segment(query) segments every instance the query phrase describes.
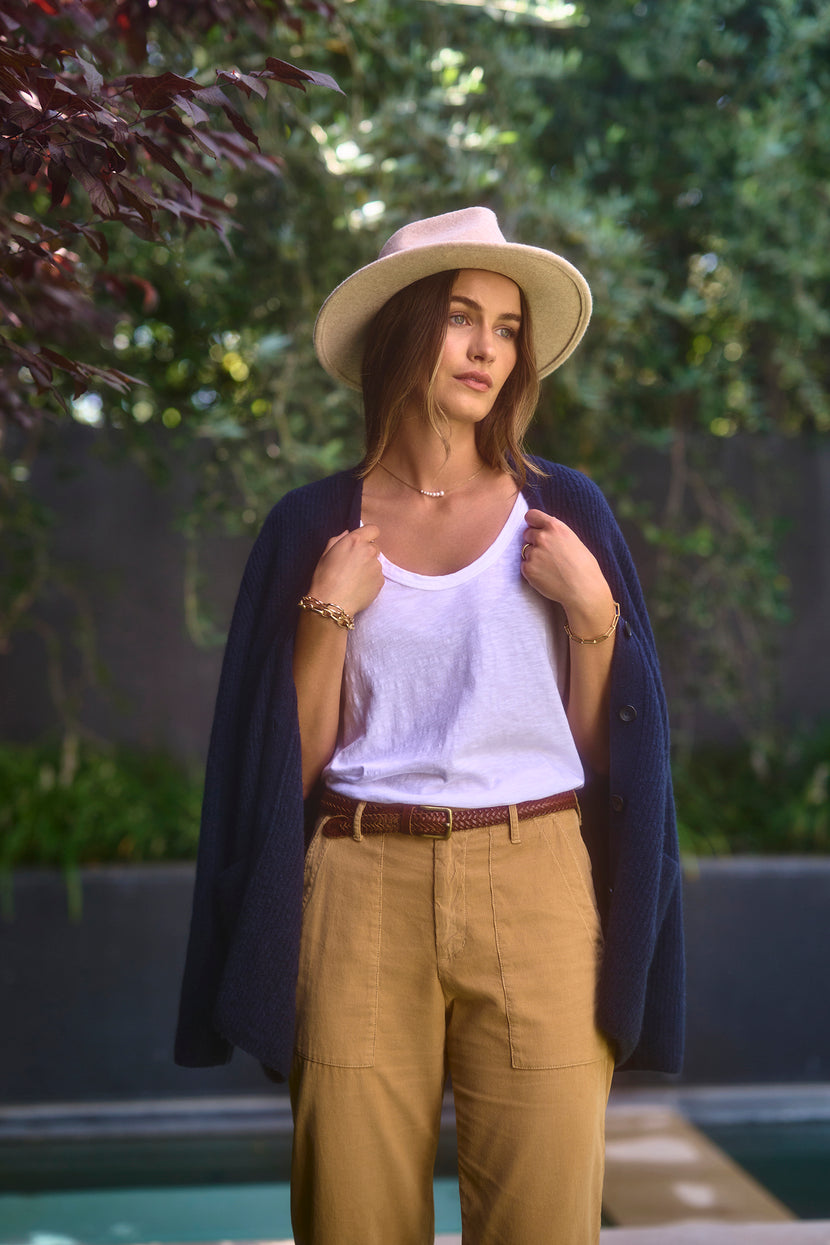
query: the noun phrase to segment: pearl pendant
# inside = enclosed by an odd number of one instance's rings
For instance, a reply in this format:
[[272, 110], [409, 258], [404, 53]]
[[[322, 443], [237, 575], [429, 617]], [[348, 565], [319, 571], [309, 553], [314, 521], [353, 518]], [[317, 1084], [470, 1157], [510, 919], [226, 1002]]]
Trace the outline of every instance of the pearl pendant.
[[438, 498], [442, 497], [446, 494], [443, 490], [437, 491], [433, 491], [422, 489], [417, 490], [423, 495], [429, 497], [434, 498]]

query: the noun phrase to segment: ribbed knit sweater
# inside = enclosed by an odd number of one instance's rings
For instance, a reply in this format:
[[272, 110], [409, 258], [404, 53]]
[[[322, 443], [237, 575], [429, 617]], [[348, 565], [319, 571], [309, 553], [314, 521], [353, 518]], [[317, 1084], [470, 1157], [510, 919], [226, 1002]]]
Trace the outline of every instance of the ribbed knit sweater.
[[[184, 1066], [226, 1063], [237, 1045], [281, 1077], [287, 1077], [292, 1059], [307, 815], [302, 792], [299, 732], [291, 662], [298, 603], [329, 538], [360, 523], [361, 482], [353, 472], [344, 472], [288, 493], [271, 511], [253, 548], [244, 573], [226, 646], [208, 755], [191, 926], [181, 996], [175, 1059]], [[614, 1045], [619, 1066], [670, 1072], [680, 1070], [683, 1049], [684, 973], [680, 869], [670, 772], [668, 720], [656, 652], [641, 589], [626, 543], [599, 488], [579, 472], [536, 459], [545, 475], [532, 478], [523, 491], [530, 506], [562, 518], [594, 553], [622, 611], [613, 657], [610, 716], [611, 762], [609, 780], [592, 780], [583, 799], [583, 831], [591, 856], [605, 939], [597, 999], [597, 1022]]]

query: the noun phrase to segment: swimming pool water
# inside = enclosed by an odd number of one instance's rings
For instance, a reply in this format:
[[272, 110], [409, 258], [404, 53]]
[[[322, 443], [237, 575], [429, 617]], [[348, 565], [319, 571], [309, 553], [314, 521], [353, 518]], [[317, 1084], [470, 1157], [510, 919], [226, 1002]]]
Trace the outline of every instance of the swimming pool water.
[[800, 1219], [830, 1219], [830, 1119], [812, 1120], [777, 1120], [734, 1123], [702, 1123], [698, 1125], [710, 1138], [790, 1209]]
[[[0, 1245], [125, 1245], [143, 1242], [184, 1242], [264, 1240], [272, 1241], [291, 1240], [288, 1184], [257, 1184], [92, 1190], [0, 1195]], [[434, 1182], [437, 1233], [461, 1232], [457, 1181], [442, 1177]]]
[[[267, 1177], [284, 1170], [274, 1138], [222, 1138], [170, 1142], [158, 1138], [91, 1144], [78, 1140], [28, 1149], [28, 1154], [4, 1152], [0, 1181], [0, 1245], [135, 1245], [139, 1242], [195, 1242], [241, 1240], [291, 1240], [288, 1182], [270, 1182]], [[830, 1119], [730, 1123], [698, 1121], [698, 1127], [802, 1219], [830, 1219]], [[435, 1181], [436, 1231], [446, 1233], [461, 1231], [457, 1178], [449, 1174], [452, 1165], [445, 1160]]]

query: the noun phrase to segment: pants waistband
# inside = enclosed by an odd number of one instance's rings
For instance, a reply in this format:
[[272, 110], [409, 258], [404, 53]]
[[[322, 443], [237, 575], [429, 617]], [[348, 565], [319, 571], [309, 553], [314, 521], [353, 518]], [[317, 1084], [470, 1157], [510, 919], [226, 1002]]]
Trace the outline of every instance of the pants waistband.
[[579, 808], [576, 792], [572, 791], [544, 798], [521, 802], [514, 806], [496, 806], [473, 809], [442, 806], [362, 802], [326, 789], [321, 799], [320, 814], [327, 818], [322, 830], [323, 836], [332, 838], [354, 836], [357, 815], [360, 834], [400, 833], [420, 837], [449, 839], [453, 832], [501, 824], [511, 821], [511, 807], [515, 807], [517, 818], [521, 820]]

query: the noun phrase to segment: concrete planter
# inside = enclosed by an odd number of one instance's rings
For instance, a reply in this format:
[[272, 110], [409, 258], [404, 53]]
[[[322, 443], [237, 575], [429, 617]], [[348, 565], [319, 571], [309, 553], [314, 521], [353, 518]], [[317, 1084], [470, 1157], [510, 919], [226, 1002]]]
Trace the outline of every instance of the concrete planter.
[[827, 948], [830, 941], [830, 857], [738, 857], [687, 863], [684, 888], [688, 970], [687, 1056], [682, 1080], [693, 1084], [830, 1081], [830, 993], [827, 989]]
[[256, 1063], [237, 1052], [231, 1064], [217, 1069], [188, 1070], [175, 1067], [172, 1056], [179, 978], [184, 959], [193, 882], [193, 867], [187, 864], [97, 867], [82, 870], [82, 912], [79, 920], [69, 918], [65, 880], [59, 871], [18, 871], [14, 876], [14, 919], [0, 924], [0, 1011], [15, 1022], [8, 1032], [14, 1044], [0, 1064], [0, 1102], [72, 1101], [261, 1092], [268, 1084]]
[[[191, 865], [98, 867], [83, 871], [83, 914], [78, 922], [69, 921], [64, 880], [58, 872], [20, 871], [14, 878], [14, 920], [0, 923], [0, 1012], [5, 1018], [5, 1057], [0, 1063], [0, 1101], [8, 1103], [57, 1102], [261, 1093], [269, 1086], [255, 1061], [237, 1052], [231, 1064], [217, 1069], [176, 1069], [171, 1056], [179, 979], [186, 941], [193, 873]], [[830, 931], [830, 858], [736, 858], [687, 864], [685, 885], [689, 988], [687, 1059], [682, 1084], [830, 1081], [830, 995], [826, 988], [826, 948]], [[643, 1082], [641, 1077], [620, 1077], [621, 1083]]]

